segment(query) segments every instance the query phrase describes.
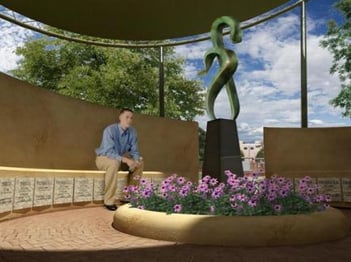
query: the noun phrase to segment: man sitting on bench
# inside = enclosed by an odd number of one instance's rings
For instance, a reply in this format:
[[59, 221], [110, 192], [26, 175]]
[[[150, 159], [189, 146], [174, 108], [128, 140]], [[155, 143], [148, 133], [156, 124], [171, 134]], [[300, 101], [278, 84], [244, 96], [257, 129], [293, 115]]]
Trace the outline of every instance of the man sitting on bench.
[[113, 211], [117, 209], [115, 202], [115, 197], [117, 186], [117, 172], [120, 170], [129, 170], [128, 180], [128, 184], [132, 183], [134, 177], [138, 176], [140, 177], [143, 171], [143, 162], [139, 156], [137, 136], [136, 130], [131, 126], [133, 119], [133, 111], [130, 109], [124, 108], [120, 111], [119, 118], [119, 122], [108, 126], [104, 130], [102, 140], [100, 147], [95, 150], [97, 156], [96, 159], [96, 165], [98, 169], [106, 171], [105, 178], [105, 183], [104, 206], [109, 210]]

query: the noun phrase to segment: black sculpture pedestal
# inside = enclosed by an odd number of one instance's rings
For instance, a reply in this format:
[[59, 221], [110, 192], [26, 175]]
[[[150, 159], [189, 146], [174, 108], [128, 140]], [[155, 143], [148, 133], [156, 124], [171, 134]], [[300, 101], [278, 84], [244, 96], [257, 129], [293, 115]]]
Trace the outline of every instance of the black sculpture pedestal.
[[243, 176], [243, 170], [237, 129], [235, 120], [217, 119], [207, 122], [207, 128], [205, 150], [203, 167], [202, 172], [203, 176], [209, 175], [217, 179], [222, 182], [226, 182], [227, 178], [224, 172], [225, 170], [229, 170], [238, 176]]

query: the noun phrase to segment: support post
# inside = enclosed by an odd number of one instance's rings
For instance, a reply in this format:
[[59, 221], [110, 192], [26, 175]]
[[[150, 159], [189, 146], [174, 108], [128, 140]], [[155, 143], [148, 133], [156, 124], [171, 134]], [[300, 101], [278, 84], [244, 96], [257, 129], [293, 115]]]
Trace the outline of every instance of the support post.
[[165, 116], [164, 95], [164, 61], [163, 46], [160, 46], [159, 51], [159, 115], [160, 117], [164, 117]]
[[301, 37], [300, 41], [301, 55], [301, 127], [303, 128], [307, 128], [308, 126], [308, 109], [307, 88], [307, 47], [306, 26], [306, 1], [304, 0], [301, 3]]

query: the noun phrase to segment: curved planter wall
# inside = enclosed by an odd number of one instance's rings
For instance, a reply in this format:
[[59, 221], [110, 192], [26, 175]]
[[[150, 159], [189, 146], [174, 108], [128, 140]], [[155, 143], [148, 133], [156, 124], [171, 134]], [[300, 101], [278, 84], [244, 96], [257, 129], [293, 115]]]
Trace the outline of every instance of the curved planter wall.
[[130, 205], [123, 205], [115, 212], [113, 224], [114, 228], [122, 232], [138, 236], [161, 240], [195, 244], [234, 246], [264, 246], [287, 245], [298, 245], [315, 243], [343, 238], [349, 234], [350, 228], [349, 221], [342, 212], [334, 208], [330, 208], [325, 211], [304, 215], [264, 216], [253, 216], [249, 217], [235, 216], [188, 215], [186, 214], [175, 214], [167, 215], [166, 213], [143, 210], [135, 208], [130, 208]]

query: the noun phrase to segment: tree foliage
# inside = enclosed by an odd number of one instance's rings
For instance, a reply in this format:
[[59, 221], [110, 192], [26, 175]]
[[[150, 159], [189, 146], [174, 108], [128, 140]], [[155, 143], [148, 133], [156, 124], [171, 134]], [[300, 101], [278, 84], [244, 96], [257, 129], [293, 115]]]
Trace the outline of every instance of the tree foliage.
[[[128, 107], [133, 109], [137, 112], [154, 115], [158, 115], [159, 105], [158, 95], [159, 67], [159, 56], [158, 49], [151, 48], [143, 49], [109, 48], [66, 41], [47, 37], [32, 39], [22, 47], [17, 48], [16, 53], [22, 57], [17, 68], [11, 72], [16, 77], [40, 87], [55, 91], [61, 94], [115, 108]], [[184, 77], [184, 60], [176, 56], [173, 48], [164, 48], [165, 61], [165, 105], [166, 117], [188, 120], [193, 120], [196, 115], [203, 114], [203, 107], [204, 93], [200, 82], [193, 80], [189, 80]]]
[[335, 8], [340, 11], [344, 18], [344, 22], [339, 25], [333, 20], [329, 22], [327, 34], [321, 42], [321, 45], [329, 50], [333, 55], [333, 64], [330, 69], [330, 73], [333, 74], [337, 73], [341, 83], [341, 90], [337, 97], [331, 100], [331, 104], [336, 107], [339, 107], [343, 109], [342, 115], [346, 117], [351, 117], [351, 0], [340, 0], [335, 4]]

